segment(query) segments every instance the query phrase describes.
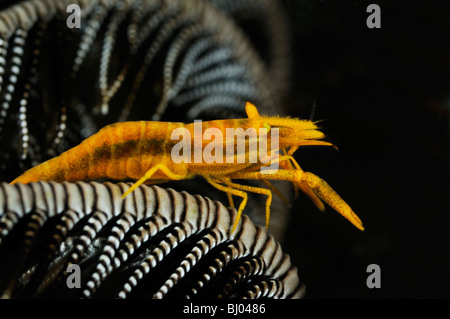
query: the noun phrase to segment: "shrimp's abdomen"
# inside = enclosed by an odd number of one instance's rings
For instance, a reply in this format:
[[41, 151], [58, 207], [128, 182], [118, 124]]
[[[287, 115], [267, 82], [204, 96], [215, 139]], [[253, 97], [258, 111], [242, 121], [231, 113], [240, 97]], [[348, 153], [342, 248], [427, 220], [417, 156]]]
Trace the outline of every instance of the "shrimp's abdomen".
[[171, 148], [170, 134], [167, 140], [167, 134], [175, 127], [181, 123], [169, 123], [137, 121], [135, 122], [125, 122], [108, 125], [81, 143], [58, 156], [36, 166], [30, 169], [10, 183], [29, 183], [39, 181], [86, 181], [106, 178], [115, 180], [138, 179], [143, 176], [148, 169], [157, 163], [166, 162], [167, 148]]

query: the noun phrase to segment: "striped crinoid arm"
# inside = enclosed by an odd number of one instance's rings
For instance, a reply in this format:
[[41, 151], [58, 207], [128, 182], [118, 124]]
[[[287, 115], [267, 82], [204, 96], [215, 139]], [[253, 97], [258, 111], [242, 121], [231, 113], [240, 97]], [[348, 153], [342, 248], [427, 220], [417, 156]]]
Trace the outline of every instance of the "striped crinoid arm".
[[[296, 269], [273, 237], [244, 217], [232, 236], [229, 231], [235, 217], [235, 211], [205, 197], [153, 186], [141, 186], [124, 200], [120, 196], [130, 185], [123, 183], [39, 183], [13, 185], [1, 184], [0, 189], [0, 292], [3, 298], [198, 298], [206, 297], [227, 298], [299, 298], [304, 293]], [[74, 265], [80, 268], [80, 289], [71, 289], [67, 286]]]
[[248, 39], [256, 49], [267, 70], [268, 75], [271, 79], [270, 86], [276, 99], [282, 99], [289, 89], [289, 83], [291, 64], [291, 48], [290, 46], [293, 41], [291, 37], [291, 31], [287, 24], [288, 19], [281, 1], [265, 0], [256, 1], [248, 0], [210, 0], [212, 4], [222, 11], [224, 11], [232, 17], [243, 31]]

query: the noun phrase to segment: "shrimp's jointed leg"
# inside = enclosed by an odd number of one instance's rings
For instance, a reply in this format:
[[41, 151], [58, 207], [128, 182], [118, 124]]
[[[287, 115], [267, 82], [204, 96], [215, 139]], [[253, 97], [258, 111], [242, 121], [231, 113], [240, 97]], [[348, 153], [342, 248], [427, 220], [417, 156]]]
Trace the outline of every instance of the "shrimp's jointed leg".
[[227, 195], [230, 207], [234, 208], [235, 206], [234, 207], [234, 202], [232, 196], [232, 194], [231, 193], [227, 191]]
[[[267, 197], [265, 213], [265, 227], [267, 231], [269, 227], [270, 215], [270, 208], [272, 201], [272, 192], [268, 189], [257, 187], [247, 185], [237, 184], [232, 182], [228, 179], [222, 179], [223, 183], [232, 188], [254, 193], [266, 195]], [[241, 215], [239, 213], [233, 226], [233, 228], [231, 232], [233, 232], [236, 227], [238, 222]]]
[[181, 175], [173, 173], [168, 167], [162, 164], [157, 164], [146, 172], [144, 176], [134, 183], [122, 196], [123, 199], [135, 189], [152, 177], [155, 172], [159, 170], [160, 170], [172, 180], [180, 180], [185, 179], [191, 177], [186, 175]]
[[291, 208], [291, 204], [281, 192], [267, 180], [265, 179], [260, 180], [268, 187], [269, 187], [270, 191], [274, 193], [290, 208]]
[[248, 194], [243, 191], [229, 187], [230, 186], [224, 186], [214, 181], [211, 177], [205, 176], [204, 175], [205, 180], [217, 189], [232, 195], [238, 196], [243, 198], [243, 199], [239, 206], [235, 220], [230, 233], [233, 233], [239, 222], [242, 212], [246, 205], [248, 198]]

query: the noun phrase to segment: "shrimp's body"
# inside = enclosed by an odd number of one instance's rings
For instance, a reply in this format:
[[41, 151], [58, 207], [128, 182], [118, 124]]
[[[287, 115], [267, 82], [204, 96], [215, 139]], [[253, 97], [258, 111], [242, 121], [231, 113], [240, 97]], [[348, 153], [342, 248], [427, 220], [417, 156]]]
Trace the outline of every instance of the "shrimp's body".
[[[200, 136], [195, 122], [190, 124], [167, 122], [141, 121], [115, 123], [102, 128], [99, 132], [86, 139], [77, 146], [25, 172], [10, 184], [43, 181], [63, 181], [94, 180], [106, 178], [116, 180], [138, 180], [123, 196], [127, 195], [142, 183], [157, 183], [172, 180], [190, 179], [196, 176], [202, 176], [213, 186], [227, 193], [232, 206], [232, 194], [243, 199], [239, 207], [237, 217], [231, 231], [235, 229], [247, 201], [247, 191], [267, 195], [266, 210], [266, 229], [269, 225], [272, 191], [282, 196], [267, 180], [282, 180], [292, 182], [297, 192], [298, 187], [311, 198], [319, 209], [324, 210], [322, 199], [351, 222], [359, 229], [364, 229], [359, 218], [332, 188], [324, 181], [312, 173], [304, 172], [291, 155], [302, 145], [334, 146], [330, 143], [321, 140], [325, 137], [313, 121], [282, 117], [260, 116], [255, 106], [248, 102], [246, 108], [248, 118], [220, 120], [202, 122]], [[239, 152], [234, 137], [231, 142], [225, 133], [227, 128], [254, 128], [257, 133], [253, 138], [259, 141], [264, 137], [270, 142], [269, 134], [261, 135], [257, 130], [266, 127], [269, 131], [274, 128], [278, 128], [278, 149], [268, 149], [272, 152], [282, 151], [278, 158], [267, 163], [260, 160], [250, 162], [251, 150], [245, 147], [245, 162], [236, 160]], [[174, 162], [172, 150], [180, 141], [172, 136], [175, 129], [183, 129], [193, 138], [190, 144], [192, 152], [181, 162]], [[203, 158], [199, 161], [194, 155], [207, 144], [217, 151], [221, 150], [223, 155], [228, 154], [226, 148], [230, 143], [235, 152], [231, 160], [213, 161]], [[262, 180], [270, 189], [237, 184], [232, 179], [245, 179]], [[223, 133], [222, 140], [216, 136], [213, 141], [201, 139], [208, 128], [214, 128]], [[262, 173], [260, 168], [266, 168], [276, 160], [279, 164], [279, 169]], [[246, 139], [246, 145], [251, 144], [252, 136]], [[252, 152], [260, 152], [259, 148]]]

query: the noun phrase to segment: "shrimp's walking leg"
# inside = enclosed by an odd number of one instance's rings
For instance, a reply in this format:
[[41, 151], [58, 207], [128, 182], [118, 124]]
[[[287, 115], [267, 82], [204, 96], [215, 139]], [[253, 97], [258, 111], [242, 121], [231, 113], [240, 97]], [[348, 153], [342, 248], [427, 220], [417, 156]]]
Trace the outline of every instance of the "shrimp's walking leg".
[[237, 196], [244, 198], [243, 199], [239, 206], [235, 220], [230, 233], [233, 233], [237, 226], [243, 211], [246, 205], [248, 198], [248, 194], [243, 191], [226, 186], [220, 184], [214, 181], [213, 180], [212, 178], [208, 176], [204, 176], [205, 180], [217, 189], [230, 194]]
[[281, 192], [266, 179], [262, 179], [261, 181], [267, 186], [268, 186], [270, 190], [274, 193], [289, 207], [291, 207], [291, 204]]
[[234, 201], [232, 195], [234, 195], [230, 192], [229, 188], [226, 193], [227, 193], [227, 196], [230, 207], [235, 208]]
[[[235, 207], [232, 195], [233, 195], [230, 191], [230, 190], [229, 188], [226, 192], [230, 207], [235, 208]], [[211, 177], [208, 178], [212, 179], [216, 179], [217, 178]], [[220, 183], [223, 180], [219, 180]], [[224, 184], [223, 181], [222, 183]], [[219, 182], [218, 184], [220, 184]]]
[[146, 172], [144, 176], [134, 183], [122, 196], [123, 199], [135, 189], [152, 177], [152, 176], [156, 171], [160, 170], [172, 180], [180, 180], [188, 178], [188, 176], [186, 175], [181, 175], [173, 173], [168, 167], [162, 164], [157, 164]]
[[227, 190], [227, 195], [230, 207], [234, 208], [235, 206], [234, 207], [234, 202], [232, 196], [232, 194], [228, 191]]
[[222, 179], [223, 183], [232, 188], [254, 193], [266, 195], [267, 197], [265, 213], [265, 227], [267, 231], [269, 227], [270, 215], [270, 208], [272, 201], [272, 192], [268, 189], [257, 187], [247, 185], [237, 184], [232, 182], [228, 179]]

